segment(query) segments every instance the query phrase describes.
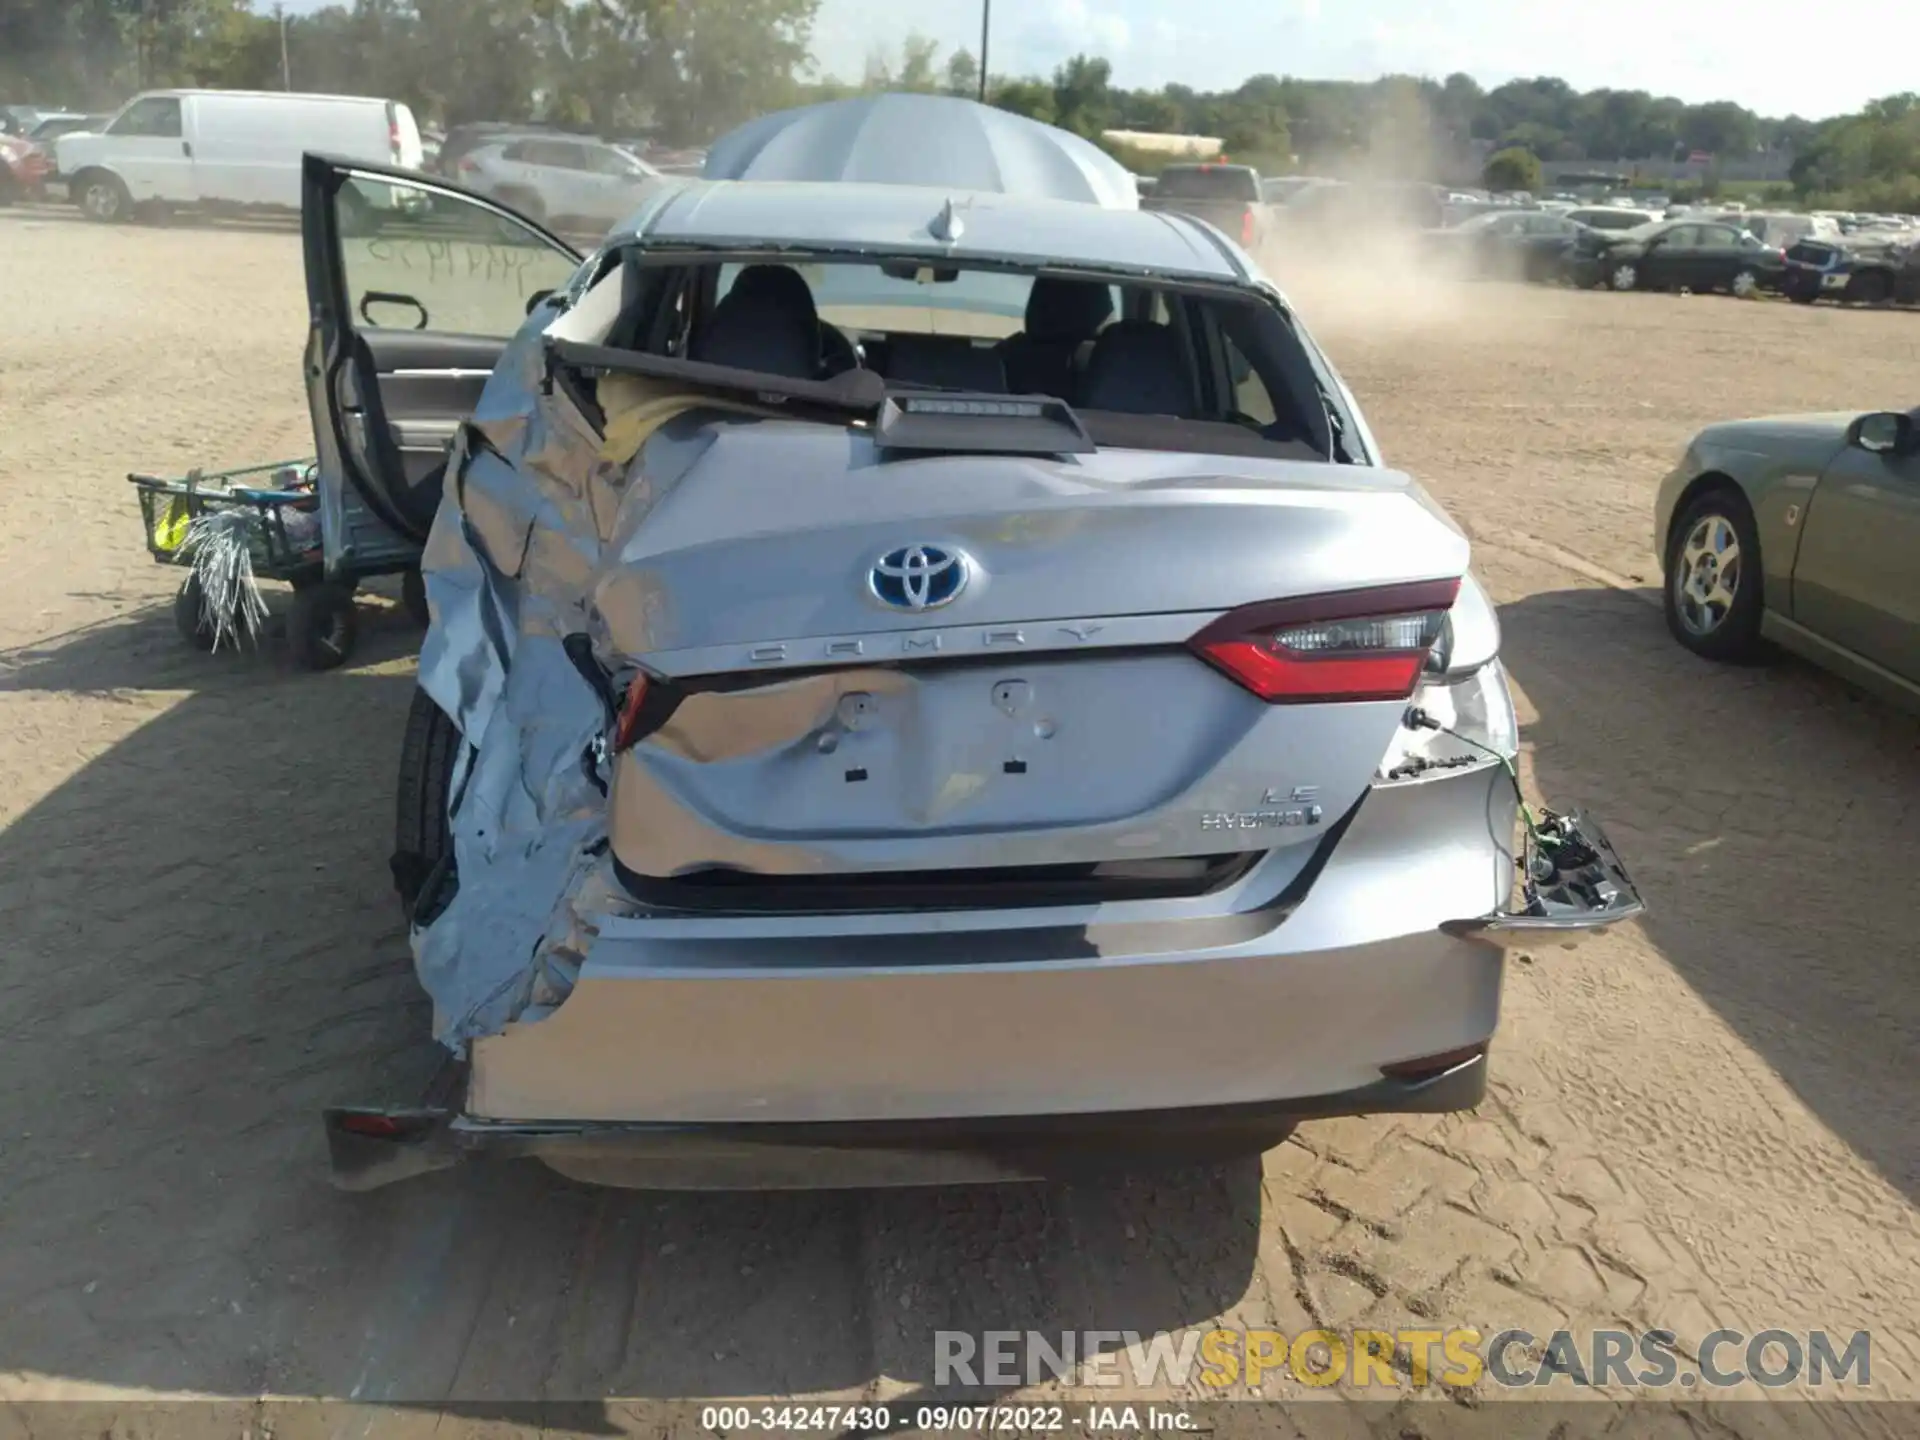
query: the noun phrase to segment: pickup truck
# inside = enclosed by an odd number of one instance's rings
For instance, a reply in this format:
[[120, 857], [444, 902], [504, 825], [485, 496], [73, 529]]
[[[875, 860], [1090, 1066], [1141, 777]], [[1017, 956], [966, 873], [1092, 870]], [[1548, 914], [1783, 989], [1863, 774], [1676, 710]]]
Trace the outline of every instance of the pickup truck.
[[1263, 197], [1261, 177], [1254, 167], [1220, 163], [1171, 164], [1162, 170], [1152, 190], [1141, 195], [1141, 209], [1176, 211], [1208, 222], [1252, 252], [1271, 234], [1274, 213]]

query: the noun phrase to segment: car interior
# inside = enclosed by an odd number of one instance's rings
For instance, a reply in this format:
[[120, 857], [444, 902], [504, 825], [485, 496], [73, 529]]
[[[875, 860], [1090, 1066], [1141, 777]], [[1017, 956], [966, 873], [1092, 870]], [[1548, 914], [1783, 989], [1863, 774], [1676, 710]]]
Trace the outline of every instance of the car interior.
[[[1327, 453], [1325, 412], [1310, 359], [1281, 312], [1254, 302], [1045, 274], [1032, 278], [1019, 321], [1001, 316], [1003, 335], [963, 333], [995, 318], [955, 300], [944, 306], [911, 293], [900, 307], [854, 306], [863, 317], [898, 314], [898, 321], [843, 326], [828, 321], [806, 277], [790, 264], [761, 262], [742, 265], [725, 285], [722, 266], [648, 267], [631, 283], [608, 345], [793, 379], [824, 380], [858, 367], [877, 373], [894, 389], [1054, 397], [1084, 411], [1241, 427], [1268, 441], [1309, 443], [1321, 457]], [[841, 266], [849, 273], [901, 282], [904, 277], [936, 292], [963, 271], [890, 264]], [[958, 317], [945, 327], [938, 316]]]

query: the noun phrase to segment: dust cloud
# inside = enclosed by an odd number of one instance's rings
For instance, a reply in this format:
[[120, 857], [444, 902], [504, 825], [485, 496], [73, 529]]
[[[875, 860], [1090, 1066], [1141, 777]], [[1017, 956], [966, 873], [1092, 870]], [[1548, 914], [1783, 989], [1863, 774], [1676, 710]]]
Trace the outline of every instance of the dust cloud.
[[1521, 284], [1471, 277], [1431, 233], [1441, 222], [1437, 203], [1426, 214], [1426, 194], [1447, 192], [1428, 177], [1460, 173], [1462, 157], [1450, 154], [1423, 106], [1419, 114], [1388, 113], [1378, 121], [1358, 154], [1325, 173], [1348, 183], [1350, 199], [1326, 206], [1278, 206], [1272, 231], [1254, 255], [1317, 335], [1347, 337], [1365, 343], [1415, 338], [1437, 331], [1518, 338], [1516, 323], [1538, 311], [1537, 297]]

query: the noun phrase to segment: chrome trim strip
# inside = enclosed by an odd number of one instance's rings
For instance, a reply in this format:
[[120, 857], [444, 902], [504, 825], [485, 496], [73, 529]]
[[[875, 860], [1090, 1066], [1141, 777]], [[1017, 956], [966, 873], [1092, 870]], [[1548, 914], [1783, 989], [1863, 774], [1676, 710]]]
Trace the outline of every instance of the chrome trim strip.
[[488, 378], [494, 372], [490, 369], [466, 368], [400, 368], [385, 373], [381, 378], [416, 379], [442, 378], [457, 379]]
[[659, 651], [636, 657], [662, 676], [672, 678], [753, 671], [854, 666], [932, 659], [954, 659], [1137, 647], [1161, 647], [1182, 644], [1224, 612], [1212, 611], [1146, 615], [1050, 619], [1003, 624], [971, 624], [770, 640], [754, 644], [718, 645]]

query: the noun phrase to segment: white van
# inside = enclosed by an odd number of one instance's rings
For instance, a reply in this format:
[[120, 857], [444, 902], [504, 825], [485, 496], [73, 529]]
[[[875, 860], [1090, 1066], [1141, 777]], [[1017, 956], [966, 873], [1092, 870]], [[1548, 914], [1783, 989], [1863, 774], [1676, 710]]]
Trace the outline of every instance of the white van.
[[100, 133], [70, 133], [56, 140], [59, 173], [67, 179], [69, 196], [89, 218], [106, 223], [125, 219], [135, 205], [153, 203], [217, 207], [300, 207], [302, 153], [312, 151], [415, 170], [423, 165], [422, 139], [414, 116], [405, 103], [368, 97], [212, 90], [167, 90], [142, 93], [126, 103]]

